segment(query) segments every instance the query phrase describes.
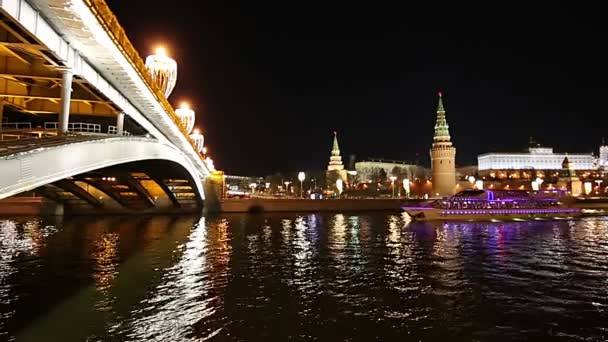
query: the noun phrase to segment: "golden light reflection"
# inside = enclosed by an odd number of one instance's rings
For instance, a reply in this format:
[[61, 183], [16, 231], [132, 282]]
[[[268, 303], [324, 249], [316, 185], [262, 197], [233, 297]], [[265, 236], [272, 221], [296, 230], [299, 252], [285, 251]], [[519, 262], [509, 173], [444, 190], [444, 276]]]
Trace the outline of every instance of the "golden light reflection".
[[293, 241], [294, 246], [295, 268], [295, 275], [298, 277], [304, 276], [306, 274], [306, 270], [310, 265], [310, 260], [312, 255], [311, 248], [311, 243], [307, 240], [306, 236], [306, 232], [308, 228], [307, 222], [304, 216], [297, 216], [295, 222], [295, 237]]
[[281, 225], [282, 229], [281, 230], [281, 234], [284, 242], [285, 241], [290, 241], [291, 235], [292, 220], [288, 219], [283, 219], [281, 221]]
[[112, 283], [118, 273], [117, 247], [119, 239], [119, 235], [114, 233], [103, 233], [95, 242], [92, 257], [95, 263], [94, 273], [92, 275], [97, 290], [103, 294], [104, 294], [103, 299], [96, 303], [96, 308], [101, 311], [109, 310], [111, 307], [112, 300], [110, 296], [108, 296], [109, 290], [112, 286]]
[[[209, 278], [210, 264], [208, 259], [209, 245], [208, 227], [203, 216], [192, 228], [187, 242], [179, 246], [176, 252], [181, 251], [178, 262], [164, 271], [162, 283], [153, 292], [155, 296], [145, 301], [148, 305], [145, 310], [138, 316], [138, 320], [134, 324], [134, 334], [139, 339], [147, 341], [172, 341], [176, 340], [175, 330], [187, 331], [196, 323], [214, 314], [216, 309], [213, 298], [201, 301], [215, 285]], [[229, 229], [225, 222], [211, 228], [218, 233], [218, 238], [212, 240], [218, 242], [217, 247], [224, 248], [222, 235]]]
[[329, 225], [327, 234], [327, 245], [330, 253], [337, 264], [336, 267], [341, 268], [345, 266], [342, 264], [342, 260], [346, 258], [346, 231], [347, 227], [345, 215], [341, 214], [336, 214], [333, 219], [333, 224]]

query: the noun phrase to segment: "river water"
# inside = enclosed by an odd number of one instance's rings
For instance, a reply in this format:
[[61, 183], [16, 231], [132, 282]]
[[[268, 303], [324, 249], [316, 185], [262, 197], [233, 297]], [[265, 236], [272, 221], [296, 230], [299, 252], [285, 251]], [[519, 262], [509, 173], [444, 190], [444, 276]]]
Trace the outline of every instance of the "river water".
[[88, 217], [71, 218], [0, 218], [0, 341], [426, 341], [510, 341], [533, 340], [571, 341], [608, 339], [608, 217], [595, 217], [578, 220], [495, 223], [410, 223], [406, 214], [387, 212], [337, 213], [236, 214], [213, 216]]

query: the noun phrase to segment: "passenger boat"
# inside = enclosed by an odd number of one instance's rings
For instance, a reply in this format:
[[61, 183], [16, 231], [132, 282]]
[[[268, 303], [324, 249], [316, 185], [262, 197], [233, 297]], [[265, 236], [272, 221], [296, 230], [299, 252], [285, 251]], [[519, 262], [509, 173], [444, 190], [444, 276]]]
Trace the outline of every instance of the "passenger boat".
[[451, 197], [431, 200], [415, 206], [405, 206], [401, 208], [411, 217], [416, 220], [516, 220], [572, 218], [582, 215], [582, 210], [565, 204], [557, 197], [541, 193], [529, 192], [521, 190], [489, 190], [464, 190]]

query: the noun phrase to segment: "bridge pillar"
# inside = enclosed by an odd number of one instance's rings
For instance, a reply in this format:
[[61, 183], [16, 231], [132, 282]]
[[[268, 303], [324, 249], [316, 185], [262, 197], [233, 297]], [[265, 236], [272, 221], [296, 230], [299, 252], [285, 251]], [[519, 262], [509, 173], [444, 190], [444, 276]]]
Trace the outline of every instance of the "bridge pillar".
[[204, 191], [205, 195], [204, 206], [204, 212], [217, 212], [221, 211], [221, 203], [224, 196], [225, 186], [224, 182], [225, 180], [223, 172], [216, 170], [204, 179], [203, 186]]
[[117, 132], [116, 134], [120, 136], [122, 136], [124, 129], [124, 124], [125, 114], [123, 113], [119, 113], [116, 120]]
[[59, 114], [58, 131], [57, 133], [62, 135], [68, 133], [68, 126], [70, 111], [70, 106], [72, 87], [73, 72], [69, 69], [64, 69], [62, 79], [61, 102], [61, 111]]
[[0, 133], [2, 130], [2, 124], [4, 121], [3, 117], [4, 107], [4, 102], [1, 102], [0, 100]]

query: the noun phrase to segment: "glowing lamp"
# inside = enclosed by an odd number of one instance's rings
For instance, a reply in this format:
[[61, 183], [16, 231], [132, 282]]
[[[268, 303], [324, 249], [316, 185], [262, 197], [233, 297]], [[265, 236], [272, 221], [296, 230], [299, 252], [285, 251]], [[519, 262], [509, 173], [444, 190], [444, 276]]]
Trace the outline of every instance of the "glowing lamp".
[[176, 61], [166, 55], [165, 49], [161, 47], [156, 50], [156, 54], [148, 56], [146, 59], [145, 64], [152, 78], [164, 93], [166, 98], [168, 98], [175, 86], [177, 77], [177, 66]]
[[196, 150], [200, 153], [203, 151], [204, 147], [204, 135], [201, 134], [196, 131], [194, 132], [196, 133], [191, 134], [190, 137], [195, 146]]
[[195, 112], [191, 109], [189, 107], [187, 103], [183, 103], [179, 109], [175, 110], [175, 112], [179, 119], [182, 126], [186, 131], [187, 133], [191, 132], [194, 126], [195, 120]]
[[539, 191], [539, 186], [540, 184], [535, 180], [536, 181], [532, 181], [531, 184], [532, 190], [537, 191]]
[[585, 182], [584, 185], [584, 190], [586, 195], [589, 195], [591, 193], [592, 189], [592, 183], [590, 182]]
[[213, 160], [210, 158], [208, 157], [204, 159], [206, 165], [209, 170], [210, 171], [214, 171], [215, 169]]
[[410, 190], [410, 183], [409, 179], [405, 178], [407, 179], [403, 179], [403, 188], [404, 186], [406, 196], [409, 196]]
[[483, 189], [483, 182], [482, 180], [478, 180], [476, 181], [475, 182], [475, 188], [477, 189], [481, 189], [479, 190]]
[[343, 183], [342, 179], [337, 179], [336, 182], [336, 186], [339, 194], [340, 196], [343, 191]]

